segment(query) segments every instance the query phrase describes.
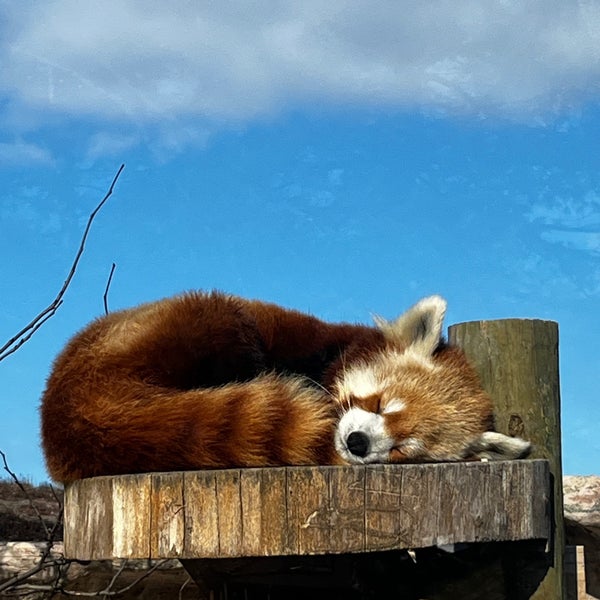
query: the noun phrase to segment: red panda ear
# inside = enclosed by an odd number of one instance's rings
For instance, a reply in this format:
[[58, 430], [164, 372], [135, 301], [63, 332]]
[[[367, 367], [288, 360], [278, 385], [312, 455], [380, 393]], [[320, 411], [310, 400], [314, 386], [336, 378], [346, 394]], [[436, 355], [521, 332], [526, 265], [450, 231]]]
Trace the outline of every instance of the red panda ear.
[[443, 321], [448, 303], [441, 297], [436, 295], [424, 298], [394, 321], [390, 322], [375, 316], [376, 324], [386, 338], [392, 342], [405, 347], [409, 347], [423, 356], [431, 356], [437, 347], [442, 336]]

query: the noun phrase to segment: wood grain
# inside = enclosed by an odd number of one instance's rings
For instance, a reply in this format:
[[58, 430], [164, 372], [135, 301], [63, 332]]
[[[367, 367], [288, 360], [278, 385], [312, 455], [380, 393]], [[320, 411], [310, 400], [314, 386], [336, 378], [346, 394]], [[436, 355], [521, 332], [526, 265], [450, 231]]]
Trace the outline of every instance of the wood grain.
[[550, 531], [550, 478], [547, 460], [529, 460], [492, 463], [478, 462], [446, 464], [356, 466], [350, 467], [305, 467], [165, 473], [84, 479], [67, 485], [65, 543], [67, 556], [80, 559], [135, 558], [214, 558], [355, 553], [477, 541], [546, 539]]
[[[563, 558], [565, 549], [563, 514], [561, 450], [559, 369], [558, 352], [558, 323], [533, 319], [504, 319], [489, 321], [476, 321], [454, 325], [449, 328], [449, 341], [463, 348], [476, 369], [484, 387], [494, 401], [496, 427], [500, 432], [525, 438], [533, 443], [533, 457], [548, 460], [552, 482], [551, 496], [552, 502], [551, 508], [554, 524], [547, 555], [547, 573], [538, 590], [530, 597], [538, 599], [557, 598], [564, 596]], [[525, 513], [512, 512], [506, 516], [511, 526], [538, 519], [539, 508], [521, 506]], [[522, 479], [522, 472], [503, 473], [506, 485], [517, 493], [526, 493], [531, 481]]]

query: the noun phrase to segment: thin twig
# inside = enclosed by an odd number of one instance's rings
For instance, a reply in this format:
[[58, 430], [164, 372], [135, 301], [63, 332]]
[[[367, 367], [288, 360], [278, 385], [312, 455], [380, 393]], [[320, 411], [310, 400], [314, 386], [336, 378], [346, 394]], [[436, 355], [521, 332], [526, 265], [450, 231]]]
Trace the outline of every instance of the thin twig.
[[26, 580], [49, 567], [58, 565], [63, 559], [57, 558], [53, 558], [48, 561], [41, 561], [34, 567], [26, 571], [16, 575], [12, 578], [0, 584], [0, 592], [3, 592], [8, 589], [21, 587], [25, 584], [21, 584], [21, 582]]
[[0, 583], [0, 592], [19, 586], [21, 582], [26, 580], [49, 567], [56, 566], [60, 560], [51, 556], [52, 550], [55, 540], [56, 535], [62, 524], [63, 514], [63, 510], [62, 505], [55, 494], [59, 508], [59, 512], [56, 520], [51, 529], [49, 529], [40, 512], [28, 491], [16, 475], [10, 468], [5, 453], [0, 449], [0, 457], [2, 458], [3, 468], [9, 475], [21, 491], [34, 511], [45, 532], [46, 538], [46, 545], [42, 553], [36, 566], [22, 573], [16, 575], [12, 578], [4, 582]]
[[[114, 582], [115, 576], [111, 581], [103, 590], [92, 592], [78, 591], [65, 589], [61, 587], [57, 588], [47, 585], [23, 584], [19, 589], [34, 589], [38, 591], [44, 591], [59, 592], [66, 595], [84, 597], [98, 597], [102, 596], [109, 597], [117, 596], [125, 593], [129, 591], [166, 563], [168, 559], [159, 561], [129, 584], [121, 588], [113, 590], [109, 589]], [[122, 565], [117, 574], [118, 577], [123, 568]]]
[[69, 272], [60, 290], [52, 302], [44, 309], [29, 323], [3, 345], [0, 349], [0, 361], [16, 351], [34, 335], [41, 325], [54, 315], [63, 302], [63, 298], [75, 274], [80, 259], [83, 253], [88, 236], [93, 222], [97, 214], [112, 194], [118, 179], [125, 166], [123, 163], [118, 170], [106, 194], [90, 215], [83, 234], [81, 238], [79, 247], [73, 261]]
[[188, 576], [186, 580], [181, 586], [179, 590], [178, 596], [178, 600], [182, 600], [183, 598], [183, 593], [185, 588], [190, 584], [192, 580], [191, 576], [188, 575]]
[[50, 488], [54, 498], [61, 511], [63, 508], [63, 504], [62, 500], [57, 493], [56, 489], [52, 484], [48, 484]]
[[5, 453], [0, 449], [0, 455], [3, 462], [3, 468], [13, 480], [26, 498], [29, 504], [33, 509], [44, 530], [47, 538], [50, 536], [50, 532], [39, 510], [33, 501], [30, 494], [15, 474], [9, 467]]
[[103, 591], [103, 598], [107, 598], [111, 591], [115, 591], [113, 589], [118, 579], [123, 572], [127, 564], [128, 560], [123, 560], [117, 571], [113, 576], [110, 581]]
[[111, 268], [103, 297], [103, 299], [105, 314], [109, 314], [108, 303], [108, 295], [113, 276], [116, 266], [116, 265], [113, 261]]

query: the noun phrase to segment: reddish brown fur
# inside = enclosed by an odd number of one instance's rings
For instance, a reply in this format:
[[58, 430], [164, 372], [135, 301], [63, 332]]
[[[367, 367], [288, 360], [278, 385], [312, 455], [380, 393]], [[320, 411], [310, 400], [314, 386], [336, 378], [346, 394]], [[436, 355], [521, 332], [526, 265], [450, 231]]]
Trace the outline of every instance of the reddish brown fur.
[[[471, 457], [467, 443], [483, 432], [493, 429], [493, 410], [490, 398], [483, 390], [476, 374], [463, 353], [457, 348], [442, 345], [433, 356], [434, 372], [418, 363], [403, 365], [402, 377], [381, 394], [370, 398], [371, 406], [364, 406], [365, 402], [357, 398], [352, 405], [383, 414], [386, 427], [400, 443], [392, 448], [390, 462], [446, 460], [459, 460]], [[401, 397], [406, 408], [398, 413], [385, 414], [386, 400]], [[421, 441], [423, 448], [419, 453], [410, 447], [404, 449], [401, 442], [408, 439]]]
[[244, 300], [217, 293], [192, 293], [104, 316], [73, 338], [57, 359], [42, 400], [42, 441], [50, 476], [64, 482], [88, 476], [134, 472], [176, 470], [208, 467], [324, 464], [337, 462], [332, 442], [336, 418], [336, 409], [323, 389], [307, 384], [294, 373], [319, 381], [327, 368], [348, 348], [355, 345], [363, 352], [381, 343], [381, 332], [364, 326], [326, 324], [313, 317], [265, 303]]
[[[377, 328], [358, 325], [324, 323], [314, 317], [266, 303], [245, 300], [215, 292], [188, 294], [114, 313], [95, 321], [72, 339], [56, 361], [42, 400], [42, 441], [50, 476], [63, 483], [84, 477], [111, 474], [208, 468], [283, 465], [332, 464], [343, 462], [334, 449], [334, 433], [340, 408], [332, 399], [338, 377], [349, 365], [368, 361], [385, 348], [403, 351], [401, 340], [392, 341]], [[444, 422], [453, 418], [453, 401], [443, 406], [441, 395], [459, 399], [460, 415], [469, 434], [491, 428], [491, 404], [460, 351], [445, 348], [434, 355], [434, 362], [447, 368], [440, 377], [421, 376], [411, 404], [418, 408], [402, 416], [388, 415], [388, 419], [398, 431], [418, 431], [425, 440], [456, 435], [457, 426], [444, 431]], [[390, 460], [407, 460], [401, 453], [390, 453]], [[427, 400], [433, 396], [439, 400], [431, 404]]]

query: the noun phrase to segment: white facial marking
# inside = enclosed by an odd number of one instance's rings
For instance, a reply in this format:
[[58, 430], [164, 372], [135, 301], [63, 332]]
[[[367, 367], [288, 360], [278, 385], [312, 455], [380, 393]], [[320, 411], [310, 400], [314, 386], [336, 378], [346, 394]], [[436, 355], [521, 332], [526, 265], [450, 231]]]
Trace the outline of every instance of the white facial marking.
[[343, 373], [342, 383], [340, 387], [349, 395], [365, 398], [371, 396], [380, 392], [381, 387], [372, 369], [359, 367], [351, 369]]
[[[335, 436], [335, 442], [336, 450], [344, 460], [354, 464], [362, 464], [389, 461], [389, 453], [394, 444], [394, 440], [385, 429], [384, 419], [381, 415], [358, 408], [352, 408], [343, 415], [338, 424]], [[347, 447], [348, 436], [354, 432], [363, 433], [368, 439], [369, 445], [366, 455], [361, 457], [354, 454]]]
[[391, 414], [400, 412], [406, 408], [405, 402], [398, 398], [394, 398], [386, 404], [382, 411], [383, 414]]

